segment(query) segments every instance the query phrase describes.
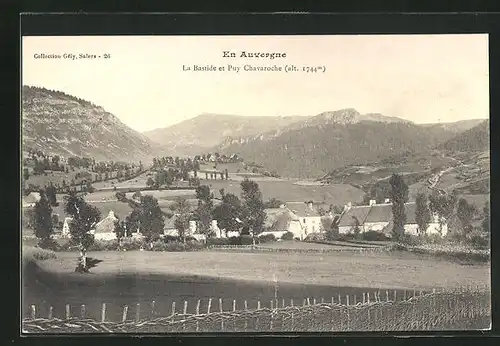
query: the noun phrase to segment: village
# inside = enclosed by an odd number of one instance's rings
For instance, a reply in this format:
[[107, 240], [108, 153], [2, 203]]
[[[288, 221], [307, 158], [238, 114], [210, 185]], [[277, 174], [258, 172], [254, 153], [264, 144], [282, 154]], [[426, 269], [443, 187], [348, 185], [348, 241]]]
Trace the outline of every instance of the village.
[[[379, 240], [392, 238], [393, 224], [392, 205], [389, 198], [385, 198], [382, 204], [371, 198], [366, 205], [349, 201], [342, 207], [326, 201], [316, 202], [309, 199], [305, 201], [280, 201], [271, 197], [272, 202], [264, 208], [265, 218], [259, 237], [270, 237], [280, 242], [286, 233], [285, 239], [302, 240], [328, 240], [331, 229], [336, 229], [339, 236], [348, 235], [377, 234]], [[144, 172], [142, 168], [137, 171], [147, 178], [144, 187], [137, 186], [127, 189], [119, 185], [119, 180], [100, 190], [93, 189], [86, 197], [90, 201], [101, 198], [105, 204], [108, 197], [114, 194], [118, 197], [119, 191], [127, 191], [129, 199], [132, 203], [140, 204], [141, 196], [150, 195], [170, 200], [195, 198], [195, 188], [215, 180], [229, 180], [228, 166], [238, 167], [244, 161], [236, 155], [226, 156], [215, 153], [211, 154], [196, 155], [192, 158], [176, 158], [172, 157], [154, 158], [151, 168]], [[161, 237], [178, 237], [181, 233], [187, 237], [203, 242], [207, 241], [207, 235], [212, 238], [229, 238], [242, 236], [243, 222], [237, 218], [232, 229], [220, 228], [217, 219], [211, 219], [208, 232], [200, 232], [199, 222], [193, 214], [196, 204], [191, 203], [189, 214], [189, 227], [184, 231], [176, 228], [176, 220], [180, 215], [174, 212], [164, 219], [164, 228]], [[416, 217], [416, 201], [405, 202], [406, 219], [404, 226], [405, 233], [414, 236], [425, 234], [446, 237], [448, 228], [447, 220], [440, 217], [437, 212], [432, 213], [424, 231], [420, 230]], [[108, 241], [117, 239], [115, 225], [119, 220], [116, 216], [116, 211], [111, 208], [104, 209], [105, 215], [90, 231], [97, 241], [102, 240]], [[69, 238], [72, 218], [54, 213], [55, 225], [58, 230], [56, 237]], [[30, 192], [23, 200], [23, 208], [30, 209], [40, 200], [40, 192]], [[124, 229], [125, 237], [142, 238], [140, 227], [134, 229]], [[261, 177], [254, 168], [243, 177]], [[117, 178], [122, 171], [112, 171], [109, 175], [109, 179]], [[231, 180], [240, 181], [237, 170], [231, 173]], [[173, 189], [168, 196], [161, 196], [162, 189]], [[221, 198], [213, 198], [214, 206], [221, 204]], [[108, 167], [109, 164], [96, 164], [95, 159], [92, 166]], [[78, 186], [87, 186], [87, 181], [83, 180]], [[102, 197], [104, 191], [108, 191], [108, 196]], [[64, 159], [60, 158], [61, 164], [68, 162]], [[269, 173], [264, 171], [264, 176], [269, 177]], [[70, 158], [70, 162], [77, 161]], [[335, 201], [334, 195], [331, 202]]]

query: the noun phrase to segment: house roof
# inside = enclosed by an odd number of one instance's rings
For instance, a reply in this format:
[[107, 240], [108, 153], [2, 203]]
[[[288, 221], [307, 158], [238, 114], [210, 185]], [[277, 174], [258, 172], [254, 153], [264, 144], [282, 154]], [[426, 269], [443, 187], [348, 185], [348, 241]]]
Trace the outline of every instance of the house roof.
[[320, 215], [318, 212], [317, 208], [313, 205], [311, 210], [307, 203], [301, 202], [288, 202], [287, 201], [286, 206], [290, 212], [291, 211], [294, 214], [299, 217], [320, 217]]
[[265, 210], [265, 214], [266, 212], [267, 217], [265, 221], [265, 227], [271, 227], [275, 230], [278, 231], [284, 230], [288, 230], [288, 225], [292, 218], [290, 211], [284, 208], [269, 208]]
[[356, 207], [352, 207], [349, 209], [344, 213], [341, 215], [339, 223], [339, 227], [352, 226], [353, 224], [354, 218], [358, 219], [360, 224], [364, 224], [366, 217], [370, 211], [370, 206], [363, 205], [363, 206]]
[[41, 198], [41, 197], [39, 192], [31, 192], [31, 193], [24, 197], [23, 200], [26, 203], [34, 203], [38, 202]]
[[[360, 224], [375, 222], [392, 222], [393, 218], [392, 209], [392, 204], [379, 204], [372, 206], [356, 206], [352, 207], [342, 215], [338, 226], [351, 226], [353, 223], [353, 217], [355, 217], [359, 220]], [[415, 224], [416, 222], [415, 214], [416, 210], [416, 202], [410, 202], [405, 204], [406, 222], [408, 224]]]
[[369, 209], [369, 213], [368, 213], [364, 222], [386, 222], [392, 219], [392, 205], [390, 204], [378, 204], [373, 206]]

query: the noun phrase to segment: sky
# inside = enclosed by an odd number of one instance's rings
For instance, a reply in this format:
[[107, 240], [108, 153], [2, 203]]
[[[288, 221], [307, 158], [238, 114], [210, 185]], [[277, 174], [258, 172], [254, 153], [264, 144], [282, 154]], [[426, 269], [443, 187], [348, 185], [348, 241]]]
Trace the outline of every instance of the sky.
[[[117, 116], [123, 123], [140, 132], [169, 126], [205, 113], [262, 116], [316, 115], [322, 112], [354, 107], [361, 113], [380, 113], [387, 116], [395, 116], [418, 123], [448, 122], [489, 117], [489, 89], [488, 36], [484, 34], [458, 35], [334, 35], [322, 36], [114, 36], [22, 37], [22, 84], [62, 91], [92, 102]], [[300, 70], [294, 73], [227, 71], [227, 66], [247, 66], [295, 66]], [[239, 58], [240, 51], [255, 52], [286, 53], [286, 58], [266, 59]], [[183, 66], [225, 66], [226, 71], [184, 71]], [[81, 54], [101, 56], [95, 59], [64, 59], [63, 54]], [[308, 66], [325, 66], [325, 72], [305, 73], [301, 69]], [[60, 59], [38, 59], [37, 54], [60, 54]], [[223, 58], [223, 51], [234, 51], [238, 58]]]

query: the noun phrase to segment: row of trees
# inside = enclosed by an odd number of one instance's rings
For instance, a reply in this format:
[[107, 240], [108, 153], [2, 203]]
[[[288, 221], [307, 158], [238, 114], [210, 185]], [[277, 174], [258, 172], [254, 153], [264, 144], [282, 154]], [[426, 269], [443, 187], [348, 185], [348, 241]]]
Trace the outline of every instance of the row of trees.
[[[212, 220], [217, 220], [219, 228], [226, 232], [233, 231], [238, 231], [242, 234], [251, 234], [256, 235], [262, 232], [266, 215], [264, 211], [265, 207], [260, 189], [256, 182], [247, 179], [241, 182], [241, 199], [236, 195], [228, 193], [221, 189], [221, 204], [214, 207], [214, 197], [209, 187], [205, 185], [200, 186], [196, 188], [197, 206], [193, 212], [188, 202], [183, 199], [178, 199], [170, 208], [172, 215], [165, 215], [159, 206], [157, 201], [153, 196], [134, 194], [135, 199], [140, 199], [140, 203], [134, 204], [134, 209], [124, 221], [118, 221], [115, 228], [118, 237], [131, 234], [130, 230], [139, 230], [148, 242], [156, 240], [164, 231], [164, 216], [171, 217], [175, 216], [174, 225], [178, 232], [180, 237], [185, 240], [190, 221], [196, 221], [199, 233], [204, 234], [207, 238], [215, 235], [211, 227]], [[135, 202], [127, 200], [123, 193], [117, 193], [117, 198], [124, 202]]]
[[[458, 198], [455, 194], [445, 194], [434, 192], [427, 197], [424, 193], [418, 193], [416, 197], [416, 206], [415, 217], [418, 228], [420, 234], [425, 234], [433, 215], [437, 216], [441, 229], [444, 223], [455, 214], [459, 221], [459, 230], [454, 230], [453, 234], [462, 239], [466, 237], [473, 231], [472, 223], [475, 217], [478, 216], [478, 211], [475, 205], [468, 203], [466, 199], [462, 198]], [[404, 226], [406, 223], [406, 217], [405, 204], [408, 199], [408, 187], [401, 175], [394, 174], [389, 181], [391, 188], [390, 195], [392, 203], [393, 221], [393, 227], [392, 232], [395, 239], [402, 240], [404, 235]], [[482, 230], [486, 232], [490, 232], [490, 219], [489, 206], [486, 202], [483, 209], [483, 219], [481, 225]]]

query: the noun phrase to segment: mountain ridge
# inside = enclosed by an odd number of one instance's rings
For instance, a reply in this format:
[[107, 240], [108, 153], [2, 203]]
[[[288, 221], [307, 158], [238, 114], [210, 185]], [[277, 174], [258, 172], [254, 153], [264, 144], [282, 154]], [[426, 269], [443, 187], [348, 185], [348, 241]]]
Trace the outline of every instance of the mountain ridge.
[[22, 89], [22, 139], [24, 148], [38, 149], [49, 154], [56, 154], [64, 156], [90, 156], [99, 160], [140, 159], [150, 157], [154, 147], [146, 137], [124, 124], [114, 115], [103, 108], [89, 101], [58, 91], [25, 85]]

